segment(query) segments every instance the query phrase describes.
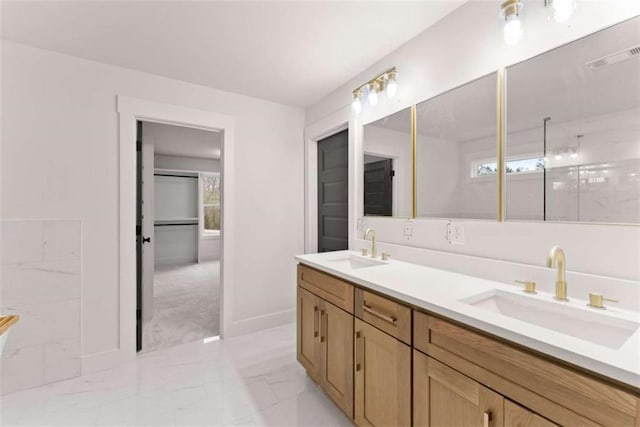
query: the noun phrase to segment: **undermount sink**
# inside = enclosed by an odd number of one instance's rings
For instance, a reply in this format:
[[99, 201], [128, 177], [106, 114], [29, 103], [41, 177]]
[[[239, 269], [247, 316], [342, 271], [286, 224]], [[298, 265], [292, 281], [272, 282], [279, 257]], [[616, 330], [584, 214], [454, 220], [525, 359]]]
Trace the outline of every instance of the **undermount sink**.
[[522, 321], [547, 329], [614, 349], [620, 348], [636, 331], [640, 327], [640, 323], [634, 321], [606, 315], [606, 311], [598, 311], [587, 308], [581, 308], [571, 306], [566, 303], [542, 299], [527, 295], [521, 295], [496, 289], [459, 300], [462, 302], [481, 309]]
[[355, 255], [347, 255], [339, 258], [331, 259], [327, 261], [331, 263], [338, 267], [345, 267], [353, 269], [359, 269], [382, 265], [385, 265], [386, 263], [382, 261]]

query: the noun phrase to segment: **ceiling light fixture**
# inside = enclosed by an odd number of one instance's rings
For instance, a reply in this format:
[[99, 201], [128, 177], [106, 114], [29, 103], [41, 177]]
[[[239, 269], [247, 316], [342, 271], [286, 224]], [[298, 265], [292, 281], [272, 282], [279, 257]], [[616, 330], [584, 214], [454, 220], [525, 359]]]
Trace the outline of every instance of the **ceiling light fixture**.
[[376, 106], [378, 102], [380, 92], [385, 92], [388, 99], [393, 98], [397, 93], [397, 75], [395, 67], [390, 69], [372, 79], [352, 91], [353, 99], [351, 104], [352, 110], [355, 114], [359, 114], [362, 109], [362, 96], [365, 92], [367, 95], [366, 100], [370, 106]]
[[545, 7], [549, 8], [550, 14], [549, 18], [553, 17], [554, 20], [558, 23], [563, 23], [568, 21], [572, 16], [576, 8], [577, 4], [576, 0], [545, 0]]
[[509, 45], [515, 45], [520, 41], [523, 35], [522, 14], [524, 5], [523, 0], [507, 0], [501, 4], [500, 16], [503, 27], [503, 31], [505, 43]]

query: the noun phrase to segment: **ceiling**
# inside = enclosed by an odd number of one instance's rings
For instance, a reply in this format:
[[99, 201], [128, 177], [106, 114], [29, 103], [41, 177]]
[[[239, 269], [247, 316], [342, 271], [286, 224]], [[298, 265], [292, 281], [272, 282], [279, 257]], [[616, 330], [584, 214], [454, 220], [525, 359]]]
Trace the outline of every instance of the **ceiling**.
[[37, 47], [220, 89], [296, 106], [310, 106], [463, 4], [467, 0], [393, 1], [140, 1], [10, 1], [2, 0], [1, 38]]
[[158, 154], [174, 156], [211, 159], [220, 159], [222, 136], [221, 132], [208, 131], [192, 128], [158, 123], [146, 122], [143, 125], [143, 138], [145, 143], [150, 143], [154, 145], [154, 153]]

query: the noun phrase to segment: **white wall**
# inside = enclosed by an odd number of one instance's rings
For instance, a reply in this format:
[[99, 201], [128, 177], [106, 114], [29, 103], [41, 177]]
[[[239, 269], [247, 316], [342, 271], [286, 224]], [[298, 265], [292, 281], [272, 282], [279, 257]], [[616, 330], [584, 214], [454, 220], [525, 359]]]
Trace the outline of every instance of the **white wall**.
[[269, 326], [294, 319], [295, 267], [291, 257], [303, 251], [303, 144], [304, 110], [178, 81], [3, 41], [2, 46], [2, 218], [74, 218], [82, 220], [82, 357], [118, 349], [119, 343], [119, 189], [118, 116], [116, 110], [116, 95], [123, 95], [234, 116], [236, 120], [234, 163], [231, 167], [235, 190], [234, 229], [226, 231], [235, 244], [234, 286], [227, 289], [233, 301], [232, 324], [227, 326], [230, 334]]
[[[350, 139], [351, 191], [350, 196], [355, 206], [350, 211], [350, 247], [356, 248], [365, 245], [359, 239], [356, 227], [362, 188], [362, 140], [358, 127], [513, 63], [520, 61], [628, 18], [640, 14], [640, 2], [621, 0], [602, 2], [581, 2], [569, 26], [548, 22], [543, 2], [529, 2], [527, 6], [524, 38], [516, 47], [508, 47], [503, 42], [498, 19], [500, 1], [490, 0], [467, 3], [339, 88], [333, 93], [308, 109], [306, 124], [319, 132], [316, 125], [331, 116], [332, 122], [348, 121], [355, 137]], [[557, 244], [566, 250], [569, 270], [636, 279], [640, 278], [640, 227], [597, 225], [554, 224], [481, 221], [466, 221], [466, 245], [449, 245], [445, 239], [446, 221], [434, 219], [413, 220], [413, 237], [403, 237], [403, 221], [386, 218], [367, 218], [367, 225], [377, 228], [379, 240], [396, 243], [392, 253], [402, 257], [404, 247], [411, 246], [513, 261], [543, 266], [548, 248]], [[364, 109], [355, 119], [348, 108], [353, 88], [395, 65], [398, 72], [399, 89], [396, 98], [390, 101], [381, 97], [377, 107]], [[422, 262], [429, 262], [426, 252]]]

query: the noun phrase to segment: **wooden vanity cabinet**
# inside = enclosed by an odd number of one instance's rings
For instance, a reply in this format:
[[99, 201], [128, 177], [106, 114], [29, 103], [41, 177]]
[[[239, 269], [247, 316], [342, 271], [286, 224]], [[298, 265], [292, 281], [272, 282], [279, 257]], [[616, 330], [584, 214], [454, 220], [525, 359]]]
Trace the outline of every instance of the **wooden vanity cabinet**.
[[531, 411], [509, 400], [505, 400], [504, 409], [504, 425], [510, 427], [558, 427], [558, 425], [552, 422], [547, 420]]
[[476, 381], [421, 353], [414, 350], [413, 355], [414, 426], [453, 426], [504, 427], [504, 397]]
[[412, 335], [411, 331], [412, 319], [411, 308], [384, 296], [356, 287], [355, 292], [355, 418], [356, 424], [360, 426], [409, 426], [411, 422], [411, 349]]
[[[343, 309], [345, 300], [351, 295], [351, 312], [353, 301], [353, 286], [331, 276], [299, 265], [299, 285], [297, 291], [297, 358], [309, 375], [325, 392], [349, 417], [353, 419], [353, 394], [354, 388], [353, 377], [354, 319], [351, 313]], [[331, 295], [333, 300], [341, 303], [341, 308], [302, 287], [302, 277], [312, 280], [303, 284], [326, 296]], [[305, 273], [303, 277], [300, 266]]]
[[[428, 357], [428, 368], [432, 366], [432, 360], [460, 374], [454, 378], [450, 376], [454, 390], [460, 383], [469, 383], [459, 378], [465, 378], [492, 390], [508, 399], [504, 412], [505, 426], [518, 425], [526, 426], [537, 425], [596, 426], [640, 426], [640, 410], [638, 397], [633, 394], [590, 375], [564, 365], [548, 358], [505, 341], [437, 317], [414, 311], [414, 347], [424, 354], [419, 356]], [[424, 364], [424, 358], [416, 356], [414, 360], [414, 420], [428, 420], [430, 415], [424, 415], [425, 382], [432, 370], [418, 366], [417, 360]], [[442, 375], [436, 380], [443, 383]], [[431, 425], [423, 422], [414, 425]]]
[[362, 320], [355, 318], [355, 423], [359, 426], [411, 426], [411, 350], [409, 346]]

